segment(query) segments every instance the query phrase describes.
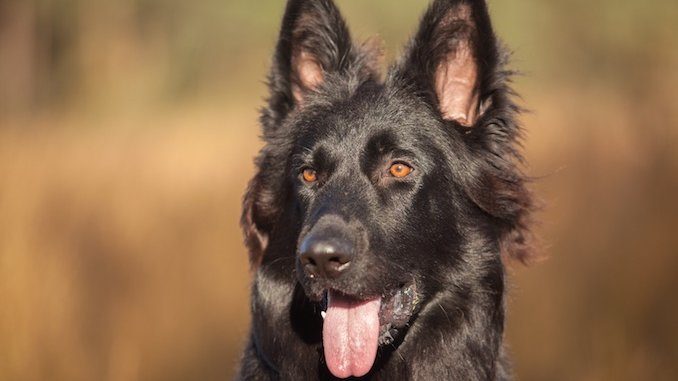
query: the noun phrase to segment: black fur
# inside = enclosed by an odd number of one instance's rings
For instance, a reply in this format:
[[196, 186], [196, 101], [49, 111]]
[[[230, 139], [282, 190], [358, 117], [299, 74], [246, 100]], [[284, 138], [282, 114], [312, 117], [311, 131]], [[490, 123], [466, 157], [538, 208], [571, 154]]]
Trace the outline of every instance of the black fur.
[[[505, 55], [495, 38], [484, 1], [462, 0], [434, 0], [402, 59], [389, 70], [384, 81], [379, 76], [373, 52], [354, 46], [345, 24], [332, 0], [289, 0], [269, 77], [270, 97], [261, 117], [265, 145], [256, 160], [258, 170], [245, 195], [242, 222], [254, 272], [251, 333], [237, 378], [244, 380], [334, 380], [324, 364], [321, 315], [325, 290], [334, 289], [358, 299], [374, 296], [388, 297], [409, 284], [416, 297], [406, 318], [387, 322], [375, 365], [364, 380], [510, 380], [503, 349], [505, 275], [503, 259], [530, 260], [529, 226], [533, 202], [520, 169], [518, 108], [513, 101], [514, 94], [509, 86], [511, 72], [504, 69]], [[435, 91], [435, 69], [465, 38], [475, 50], [481, 113], [470, 128], [442, 117]], [[298, 247], [308, 233], [331, 217], [344, 222], [343, 232], [355, 245], [354, 259], [346, 273], [334, 281], [309, 278], [298, 261]], [[295, 71], [295, 53], [307, 52], [323, 70], [323, 82], [316, 88], [306, 88]], [[415, 170], [403, 180], [388, 177], [388, 165], [394, 161], [405, 162]], [[453, 17], [462, 4], [471, 8], [473, 27]], [[299, 173], [310, 166], [317, 171], [318, 181], [307, 185]], [[295, 95], [295, 86], [303, 96], [303, 104]]]

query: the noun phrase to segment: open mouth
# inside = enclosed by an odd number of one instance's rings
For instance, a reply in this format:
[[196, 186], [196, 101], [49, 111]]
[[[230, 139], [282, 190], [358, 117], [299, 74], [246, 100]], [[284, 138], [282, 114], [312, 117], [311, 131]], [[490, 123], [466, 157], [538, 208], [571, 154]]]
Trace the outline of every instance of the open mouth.
[[386, 294], [369, 298], [358, 298], [333, 290], [328, 290], [325, 297], [326, 310], [322, 312], [324, 320], [323, 327], [323, 343], [325, 358], [328, 368], [333, 375], [340, 378], [346, 378], [351, 376], [360, 377], [368, 373], [374, 364], [378, 347], [392, 343], [399, 329], [405, 327], [415, 313], [420, 299], [414, 283], [410, 283]]

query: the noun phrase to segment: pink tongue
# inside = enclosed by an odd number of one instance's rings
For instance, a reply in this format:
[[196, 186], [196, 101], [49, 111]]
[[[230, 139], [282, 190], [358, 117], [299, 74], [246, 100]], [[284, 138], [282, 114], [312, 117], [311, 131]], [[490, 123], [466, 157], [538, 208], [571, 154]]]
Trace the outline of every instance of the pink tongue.
[[378, 345], [379, 327], [379, 312], [381, 300], [377, 298], [365, 301], [357, 301], [331, 291], [328, 294], [328, 305], [323, 326], [323, 343], [326, 362], [329, 370], [335, 377], [344, 378], [352, 376], [359, 377], [368, 373], [372, 367], [375, 360]]

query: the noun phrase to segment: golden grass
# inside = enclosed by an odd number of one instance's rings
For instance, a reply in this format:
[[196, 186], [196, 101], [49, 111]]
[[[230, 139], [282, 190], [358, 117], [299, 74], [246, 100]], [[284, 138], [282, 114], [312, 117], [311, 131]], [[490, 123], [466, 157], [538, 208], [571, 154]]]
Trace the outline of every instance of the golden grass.
[[67, 119], [35, 120], [0, 132], [0, 299], [3, 305], [0, 311], [0, 380], [149, 380], [222, 378], [230, 373], [246, 330], [248, 269], [238, 225], [240, 195], [252, 170], [251, 159], [257, 147], [256, 135], [243, 133], [249, 124], [255, 132], [254, 118], [233, 120], [225, 113], [193, 111], [185, 115], [171, 115], [151, 120], [140, 120], [123, 129], [98, 128]]

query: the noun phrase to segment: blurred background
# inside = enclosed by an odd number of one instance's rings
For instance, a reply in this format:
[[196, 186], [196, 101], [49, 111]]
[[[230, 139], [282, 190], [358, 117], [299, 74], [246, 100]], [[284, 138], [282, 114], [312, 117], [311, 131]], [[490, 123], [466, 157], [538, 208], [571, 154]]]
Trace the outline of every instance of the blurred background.
[[[263, 83], [284, 5], [282, 0], [203, 0], [0, 0], [0, 381], [45, 381], [228, 380], [232, 376], [248, 327], [249, 268], [238, 225], [241, 195], [253, 169], [252, 158], [259, 149], [257, 111], [266, 93]], [[512, 66], [525, 72], [514, 83], [532, 112], [524, 116], [529, 174], [539, 179], [533, 186], [546, 204], [538, 231], [543, 238], [547, 260], [529, 267], [511, 266], [508, 335], [518, 380], [678, 380], [678, 155], [678, 48], [678, 1], [489, 0], [496, 30], [515, 52]], [[395, 57], [414, 28], [427, 1], [337, 0], [358, 41], [379, 33], [386, 41], [389, 59]]]

